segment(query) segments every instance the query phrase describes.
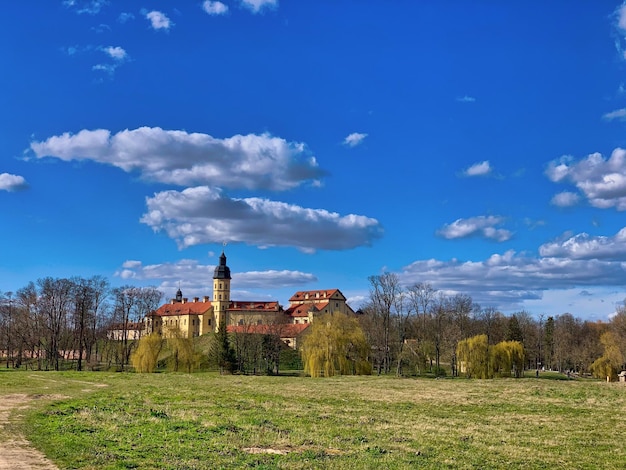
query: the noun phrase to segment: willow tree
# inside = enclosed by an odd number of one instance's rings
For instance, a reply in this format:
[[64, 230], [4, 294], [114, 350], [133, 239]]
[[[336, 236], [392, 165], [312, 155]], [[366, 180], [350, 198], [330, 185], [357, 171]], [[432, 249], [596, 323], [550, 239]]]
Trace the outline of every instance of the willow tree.
[[190, 373], [200, 365], [201, 355], [196, 351], [192, 338], [186, 338], [178, 328], [171, 331], [166, 343], [169, 356], [167, 361], [169, 369], [177, 372], [182, 369], [188, 373]]
[[490, 377], [489, 354], [488, 338], [486, 334], [482, 334], [460, 341], [457, 347], [457, 357], [462, 370], [468, 378], [480, 378], [482, 379]]
[[523, 374], [524, 362], [524, 348], [521, 342], [517, 341], [503, 341], [491, 347], [490, 356], [490, 364], [493, 375], [497, 375], [503, 377], [510, 377], [512, 372], [516, 378], [520, 378]]
[[314, 321], [308, 329], [308, 333], [303, 342], [301, 350], [305, 373], [312, 377], [342, 375], [362, 375], [371, 374], [372, 369], [368, 359], [370, 348], [363, 331], [355, 318], [339, 312], [322, 315]]
[[624, 361], [624, 356], [619, 347], [619, 338], [613, 331], [607, 331], [601, 335], [600, 340], [604, 348], [604, 354], [591, 365], [591, 370], [594, 376], [600, 378], [607, 378], [607, 380], [615, 380], [617, 377], [618, 370], [622, 365]]
[[161, 336], [157, 333], [153, 333], [147, 336], [143, 336], [139, 341], [137, 348], [131, 356], [131, 362], [136, 372], [143, 373], [151, 373], [155, 371], [159, 355], [161, 351], [163, 342]]

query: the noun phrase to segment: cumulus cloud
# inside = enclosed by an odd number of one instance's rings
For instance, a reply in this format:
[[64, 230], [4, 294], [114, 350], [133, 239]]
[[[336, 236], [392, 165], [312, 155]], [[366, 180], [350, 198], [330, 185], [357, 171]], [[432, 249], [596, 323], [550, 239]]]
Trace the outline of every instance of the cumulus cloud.
[[350, 147], [354, 147], [362, 143], [364, 139], [369, 135], [365, 133], [352, 133], [346, 137], [343, 142], [345, 146], [346, 145]]
[[207, 185], [230, 188], [285, 190], [296, 187], [307, 181], [314, 181], [327, 173], [320, 169], [314, 157], [308, 153], [304, 144], [288, 142], [283, 139], [266, 134], [258, 135], [238, 135], [220, 140], [207, 134], [164, 130], [160, 128], [141, 127], [133, 130], [126, 130], [113, 134], [107, 130], [82, 130], [76, 134], [67, 133], [51, 137], [44, 141], [31, 143], [31, 148], [37, 157], [54, 157], [65, 161], [80, 160], [91, 160], [120, 168], [126, 172], [139, 171], [145, 179], [184, 186]]
[[4, 191], [13, 192], [22, 190], [27, 188], [28, 185], [24, 177], [17, 175], [6, 173], [0, 173], [0, 191]]
[[[191, 259], [183, 259], [173, 263], [163, 263], [144, 265], [141, 261], [131, 260], [124, 262], [121, 268], [115, 272], [115, 276], [125, 279], [157, 281], [161, 281], [161, 286], [175, 286], [179, 283], [189, 289], [196, 292], [203, 292], [199, 295], [207, 295], [207, 291], [212, 285], [215, 265], [206, 265]], [[274, 289], [304, 285], [310, 283], [317, 282], [317, 277], [312, 274], [299, 271], [279, 270], [269, 270], [265, 271], [233, 272], [233, 283], [239, 289]]]
[[625, 120], [626, 118], [626, 108], [620, 108], [622, 109], [615, 110], [605, 114], [601, 117], [606, 120], [609, 121], [617, 119], [621, 120]]
[[110, 57], [115, 60], [121, 61], [127, 58], [127, 53], [122, 47], [116, 46], [110, 46], [106, 47], [103, 47], [102, 50]]
[[613, 236], [592, 236], [586, 233], [582, 233], [571, 236], [566, 236], [561, 239], [542, 245], [539, 250], [540, 256], [551, 257], [568, 258], [577, 260], [600, 259], [605, 259], [626, 261], [626, 226]]
[[459, 102], [468, 103], [472, 103], [476, 101], [477, 100], [473, 97], [466, 95], [465, 96], [457, 98], [456, 100]]
[[241, 4], [246, 8], [256, 14], [257, 13], [264, 9], [272, 9], [278, 7], [278, 0], [241, 0]]
[[463, 173], [464, 175], [469, 177], [476, 176], [487, 176], [492, 172], [492, 168], [489, 161], [484, 161], [482, 162], [476, 163], [467, 168]]
[[565, 191], [555, 195], [551, 200], [551, 204], [560, 207], [570, 207], [579, 203], [580, 197], [577, 193], [569, 192], [570, 191]]
[[228, 11], [228, 6], [221, 2], [217, 1], [205, 0], [202, 5], [203, 10], [210, 15], [225, 15]]
[[570, 156], [565, 156], [549, 163], [546, 172], [547, 177], [555, 183], [564, 182], [569, 182], [575, 185], [588, 200], [591, 205], [598, 208], [609, 208], [614, 207], [620, 211], [626, 210], [626, 150], [617, 147], [607, 161], [600, 153], [594, 153], [583, 159], [576, 161]]
[[178, 191], [166, 191], [157, 193], [146, 201], [148, 210], [140, 220], [157, 231], [163, 231], [182, 248], [205, 243], [220, 243], [225, 240], [264, 247], [277, 246], [294, 246], [305, 252], [313, 252], [317, 250], [341, 250], [369, 244], [382, 235], [382, 227], [377, 220], [363, 216], [350, 214], [344, 216], [321, 209], [309, 209], [295, 205], [258, 198], [237, 199], [227, 197], [218, 189], [201, 186]]
[[451, 239], [465, 238], [479, 235], [499, 242], [503, 242], [509, 240], [513, 234], [508, 230], [496, 227], [504, 222], [504, 218], [497, 216], [479, 216], [463, 219], [458, 219], [452, 223], [445, 225], [436, 233], [444, 238]]
[[150, 20], [151, 27], [155, 30], [164, 30], [166, 31], [170, 29], [173, 24], [169, 18], [163, 13], [159, 11], [150, 11], [145, 14], [146, 19]]
[[416, 261], [403, 268], [398, 274], [404, 286], [427, 281], [436, 289], [454, 293], [470, 294], [476, 303], [498, 307], [519, 308], [524, 302], [541, 298], [544, 292], [577, 288], [591, 288], [602, 285], [622, 287], [626, 281], [626, 263], [614, 260], [586, 259], [572, 259], [556, 257], [533, 257], [507, 250], [504, 254], [495, 254], [482, 261], [461, 261], [454, 259], [447, 261], [433, 259]]

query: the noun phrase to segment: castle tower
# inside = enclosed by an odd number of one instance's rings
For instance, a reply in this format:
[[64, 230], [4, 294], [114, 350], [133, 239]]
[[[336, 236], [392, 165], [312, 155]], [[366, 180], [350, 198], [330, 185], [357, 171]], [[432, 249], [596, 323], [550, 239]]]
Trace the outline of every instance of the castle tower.
[[215, 268], [213, 278], [214, 282], [213, 291], [213, 299], [212, 303], [214, 310], [216, 332], [223, 321], [227, 325], [228, 323], [227, 310], [230, 304], [230, 284], [231, 278], [230, 269], [226, 264], [226, 257], [223, 251], [219, 260], [219, 265]]

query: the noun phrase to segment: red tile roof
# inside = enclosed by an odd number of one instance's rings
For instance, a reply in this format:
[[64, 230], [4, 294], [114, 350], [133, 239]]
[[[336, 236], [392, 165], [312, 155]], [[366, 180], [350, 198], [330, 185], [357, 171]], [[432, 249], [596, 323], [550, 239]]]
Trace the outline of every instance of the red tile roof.
[[275, 334], [280, 335], [281, 338], [290, 338], [298, 336], [301, 333], [310, 325], [308, 324], [269, 324], [257, 325], [251, 324], [253, 325], [231, 325], [227, 326], [227, 332], [232, 333], [268, 334]]
[[211, 302], [186, 302], [184, 303], [178, 302], [176, 303], [170, 303], [160, 306], [154, 313], [154, 315], [159, 316], [193, 315], [200, 315], [205, 313], [212, 308]]
[[310, 312], [316, 313], [328, 305], [329, 301], [323, 303], [311, 304], [298, 304], [290, 306], [289, 308], [285, 310], [286, 314], [292, 317], [307, 317]]
[[229, 305], [228, 310], [246, 311], [279, 311], [280, 307], [279, 303], [276, 301], [231, 301]]
[[[291, 302], [311, 301], [316, 300], [320, 300], [332, 297], [335, 293], [340, 292], [339, 289], [335, 289], [321, 290], [303, 291], [299, 291], [294, 294], [289, 300]], [[308, 293], [308, 298], [306, 297]], [[316, 298], [316, 293], [318, 295]]]

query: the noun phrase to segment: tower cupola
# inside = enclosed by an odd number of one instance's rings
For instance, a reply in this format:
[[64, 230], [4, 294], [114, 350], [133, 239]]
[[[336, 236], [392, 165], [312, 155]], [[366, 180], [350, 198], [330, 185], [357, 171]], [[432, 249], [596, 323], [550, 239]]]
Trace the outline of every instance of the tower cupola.
[[230, 268], [226, 264], [226, 256], [223, 251], [219, 259], [219, 265], [215, 267], [213, 279], [231, 279]]

